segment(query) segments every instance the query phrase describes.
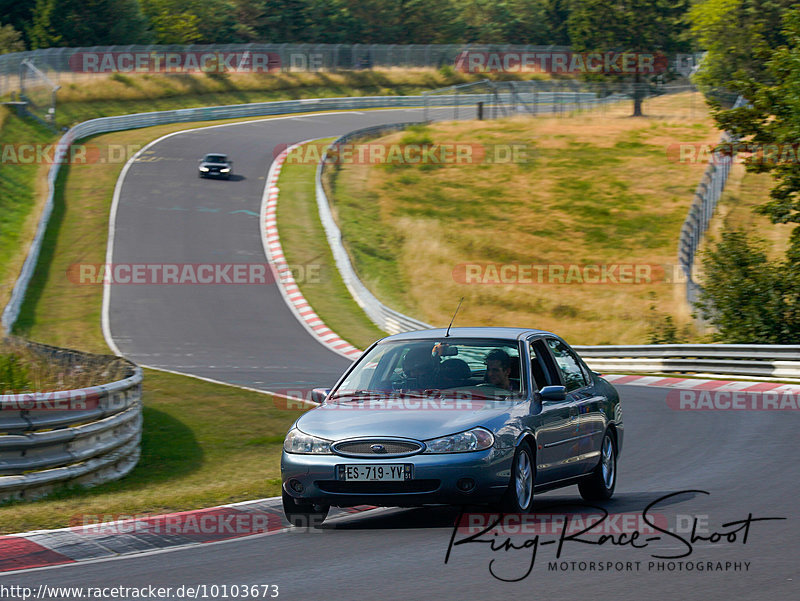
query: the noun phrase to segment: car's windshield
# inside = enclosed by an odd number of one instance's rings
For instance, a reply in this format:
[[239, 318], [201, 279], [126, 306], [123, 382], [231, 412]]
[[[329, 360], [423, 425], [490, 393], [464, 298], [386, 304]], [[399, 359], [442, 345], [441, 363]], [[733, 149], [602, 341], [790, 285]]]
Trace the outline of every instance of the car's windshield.
[[203, 159], [207, 162], [214, 163], [226, 163], [227, 159], [226, 155], [216, 154], [209, 154]]
[[521, 380], [519, 347], [515, 341], [484, 339], [445, 339], [406, 340], [386, 341], [378, 344], [367, 353], [332, 393], [329, 399], [358, 398], [395, 393], [416, 394], [432, 394], [466, 398], [505, 399], [523, 394], [524, 384]]

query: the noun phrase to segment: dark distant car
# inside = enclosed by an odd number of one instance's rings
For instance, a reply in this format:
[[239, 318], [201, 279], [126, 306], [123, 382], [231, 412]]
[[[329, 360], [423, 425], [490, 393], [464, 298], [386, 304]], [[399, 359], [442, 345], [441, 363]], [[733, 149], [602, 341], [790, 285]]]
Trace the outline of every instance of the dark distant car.
[[317, 525], [326, 517], [330, 506], [368, 505], [409, 507], [430, 504], [485, 504], [512, 514], [532, 511], [534, 493], [575, 484], [585, 499], [595, 501], [611, 498], [616, 484], [616, 468], [623, 441], [622, 409], [616, 388], [590, 369], [563, 340], [551, 332], [517, 328], [455, 328], [427, 330], [393, 335], [376, 342], [345, 373], [332, 390], [316, 389], [313, 396], [322, 405], [300, 416], [286, 436], [281, 463], [284, 513], [293, 525]]
[[209, 153], [199, 161], [198, 173], [198, 177], [215, 177], [228, 179], [232, 176], [233, 162], [225, 154], [213, 153]]

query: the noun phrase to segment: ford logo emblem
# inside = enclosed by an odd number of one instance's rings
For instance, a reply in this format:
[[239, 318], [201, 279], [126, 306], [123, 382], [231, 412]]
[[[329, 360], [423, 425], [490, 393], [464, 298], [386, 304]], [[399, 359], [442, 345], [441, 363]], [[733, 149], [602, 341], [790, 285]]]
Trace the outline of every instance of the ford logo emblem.
[[381, 444], [374, 444], [369, 448], [375, 453], [386, 453], [386, 448]]

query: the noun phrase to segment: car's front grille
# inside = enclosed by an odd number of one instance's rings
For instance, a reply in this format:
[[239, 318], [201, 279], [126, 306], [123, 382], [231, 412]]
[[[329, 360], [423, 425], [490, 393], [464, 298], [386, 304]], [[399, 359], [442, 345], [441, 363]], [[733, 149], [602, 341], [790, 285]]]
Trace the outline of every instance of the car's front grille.
[[399, 482], [358, 482], [336, 481], [316, 481], [315, 484], [322, 492], [344, 494], [395, 494], [432, 492], [438, 489], [441, 481], [437, 479], [419, 479]]
[[338, 442], [332, 445], [332, 450], [338, 454], [348, 456], [368, 457], [377, 459], [411, 455], [419, 452], [423, 448], [421, 444], [413, 441], [370, 439], [371, 440], [362, 439], [362, 440]]

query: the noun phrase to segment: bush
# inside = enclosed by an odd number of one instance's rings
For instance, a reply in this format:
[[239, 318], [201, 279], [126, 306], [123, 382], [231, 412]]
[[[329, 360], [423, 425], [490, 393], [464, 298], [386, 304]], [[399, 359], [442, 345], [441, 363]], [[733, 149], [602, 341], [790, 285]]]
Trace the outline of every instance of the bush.
[[767, 344], [796, 344], [800, 333], [800, 264], [789, 259], [782, 261], [769, 261], [761, 241], [750, 239], [743, 231], [723, 233], [722, 241], [703, 258], [704, 276], [703, 289], [697, 307], [705, 318], [717, 328], [716, 341], [731, 343]]

